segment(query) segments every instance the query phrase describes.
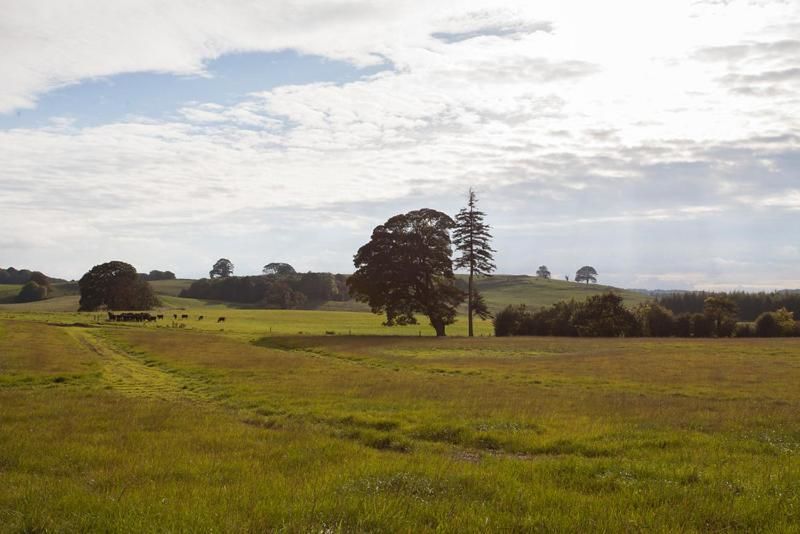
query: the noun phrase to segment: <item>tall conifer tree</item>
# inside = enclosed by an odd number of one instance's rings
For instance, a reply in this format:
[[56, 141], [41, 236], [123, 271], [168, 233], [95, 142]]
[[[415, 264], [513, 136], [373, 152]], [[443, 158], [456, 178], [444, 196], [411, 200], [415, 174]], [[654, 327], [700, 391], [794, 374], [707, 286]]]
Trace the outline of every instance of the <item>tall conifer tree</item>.
[[490, 226], [484, 223], [485, 213], [477, 209], [477, 197], [474, 191], [470, 188], [467, 207], [462, 209], [455, 218], [455, 226], [453, 236], [453, 242], [460, 256], [455, 259], [454, 264], [455, 269], [463, 268], [469, 270], [468, 307], [468, 335], [473, 337], [473, 317], [477, 314], [483, 318], [488, 315], [482, 298], [474, 287], [474, 277], [479, 276], [488, 276], [497, 268], [493, 262], [493, 250], [490, 245], [492, 236], [489, 232]]

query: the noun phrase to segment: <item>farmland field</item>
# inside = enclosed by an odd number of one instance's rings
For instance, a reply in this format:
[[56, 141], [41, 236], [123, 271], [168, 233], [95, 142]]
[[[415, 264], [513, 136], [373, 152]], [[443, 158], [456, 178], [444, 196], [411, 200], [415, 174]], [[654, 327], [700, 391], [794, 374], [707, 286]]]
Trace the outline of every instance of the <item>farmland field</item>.
[[[197, 306], [188, 321], [161, 320], [158, 326], [107, 324], [92, 314], [0, 310], [0, 531], [251, 531], [255, 532], [420, 531], [608, 531], [794, 531], [800, 518], [800, 339], [679, 339], [431, 338], [428, 326], [391, 330], [380, 326], [380, 317], [352, 312], [237, 310]], [[225, 314], [223, 325], [207, 320]]]

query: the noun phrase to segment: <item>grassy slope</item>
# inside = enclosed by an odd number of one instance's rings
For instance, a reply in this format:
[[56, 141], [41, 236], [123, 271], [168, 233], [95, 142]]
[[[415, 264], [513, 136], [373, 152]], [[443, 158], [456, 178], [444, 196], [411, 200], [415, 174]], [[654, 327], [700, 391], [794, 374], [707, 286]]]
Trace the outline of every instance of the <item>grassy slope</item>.
[[22, 285], [12, 284], [0, 284], [0, 303], [10, 303], [14, 301], [14, 299], [21, 289]]
[[546, 280], [524, 275], [497, 275], [478, 280], [478, 289], [484, 296], [490, 308], [496, 311], [510, 304], [525, 304], [535, 309], [544, 306], [548, 306], [556, 302], [573, 299], [580, 300], [609, 291], [613, 291], [623, 296], [626, 304], [633, 305], [650, 300], [647, 296], [635, 292], [597, 284], [583, 284], [558, 280]]
[[623, 532], [793, 531], [800, 522], [800, 340], [610, 340], [527, 338], [458, 339], [346, 337], [270, 337], [253, 344], [228, 333], [110, 325], [97, 328], [59, 327], [24, 321], [0, 321], [0, 531], [263, 531]]

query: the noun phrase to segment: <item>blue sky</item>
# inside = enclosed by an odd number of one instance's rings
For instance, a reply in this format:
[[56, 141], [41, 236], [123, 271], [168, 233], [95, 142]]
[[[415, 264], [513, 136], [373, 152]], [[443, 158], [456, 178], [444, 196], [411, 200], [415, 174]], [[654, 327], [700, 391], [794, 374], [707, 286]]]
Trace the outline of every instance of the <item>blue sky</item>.
[[455, 214], [473, 186], [494, 230], [498, 269], [505, 273], [533, 273], [543, 263], [560, 277], [588, 263], [597, 267], [601, 281], [626, 287], [756, 289], [800, 287], [800, 239], [800, 5], [794, 2], [705, 1], [591, 3], [574, 0], [546, 5], [512, 1], [470, 1], [444, 7], [427, 2], [363, 2], [355, 0], [209, 4], [199, 11], [192, 2], [55, 3], [33, 0], [9, 2], [0, 26], [0, 68], [6, 75], [0, 94], [0, 207], [5, 232], [0, 237], [0, 265], [39, 269], [56, 276], [76, 278], [95, 264], [117, 258], [142, 270], [169, 269], [188, 277], [202, 276], [219, 256], [232, 258], [239, 274], [257, 273], [269, 261], [287, 261], [302, 270], [350, 271], [353, 252], [368, 239], [372, 228], [398, 212], [429, 206]]

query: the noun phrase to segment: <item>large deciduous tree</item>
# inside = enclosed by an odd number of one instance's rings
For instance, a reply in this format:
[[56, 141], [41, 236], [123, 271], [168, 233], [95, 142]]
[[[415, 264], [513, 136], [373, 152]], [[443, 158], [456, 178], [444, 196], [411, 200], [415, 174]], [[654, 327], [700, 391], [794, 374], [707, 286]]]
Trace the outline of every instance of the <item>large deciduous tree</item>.
[[454, 222], [447, 214], [431, 209], [422, 209], [395, 216], [373, 230], [370, 241], [360, 248], [354, 257], [355, 272], [347, 281], [351, 293], [357, 300], [368, 303], [373, 312], [386, 314], [386, 325], [417, 324], [415, 313], [427, 315], [438, 336], [445, 336], [445, 326], [453, 323], [456, 315], [456, 308], [464, 299], [464, 293], [455, 286], [450, 235]]
[[[490, 245], [491, 235], [489, 231], [491, 227], [484, 222], [485, 213], [477, 209], [477, 197], [474, 191], [469, 189], [467, 208], [461, 209], [455, 219], [455, 228], [453, 234], [453, 243], [460, 254], [456, 259], [453, 266], [457, 269], [467, 269], [469, 274], [468, 289], [468, 335], [473, 337], [473, 317], [477, 315], [482, 318], [488, 317], [488, 311], [474, 284], [474, 278], [478, 276], [490, 276], [496, 267], [493, 262], [493, 250]], [[479, 301], [481, 305], [480, 314], [476, 313], [476, 305]]]
[[159, 304], [148, 283], [139, 277], [134, 267], [129, 264], [119, 261], [112, 261], [95, 266], [79, 280], [80, 295], [80, 311], [92, 311], [104, 306], [109, 309], [120, 310], [138, 310], [149, 309]]
[[262, 270], [263, 274], [268, 275], [276, 275], [280, 276], [296, 274], [296, 271], [289, 263], [273, 262], [264, 266]]
[[232, 262], [225, 258], [220, 258], [213, 266], [209, 273], [209, 277], [212, 278], [218, 277], [221, 278], [225, 278], [229, 277], [233, 275], [234, 266]]
[[590, 266], [582, 266], [576, 273], [574, 281], [577, 282], [596, 283], [598, 274], [594, 267]]

